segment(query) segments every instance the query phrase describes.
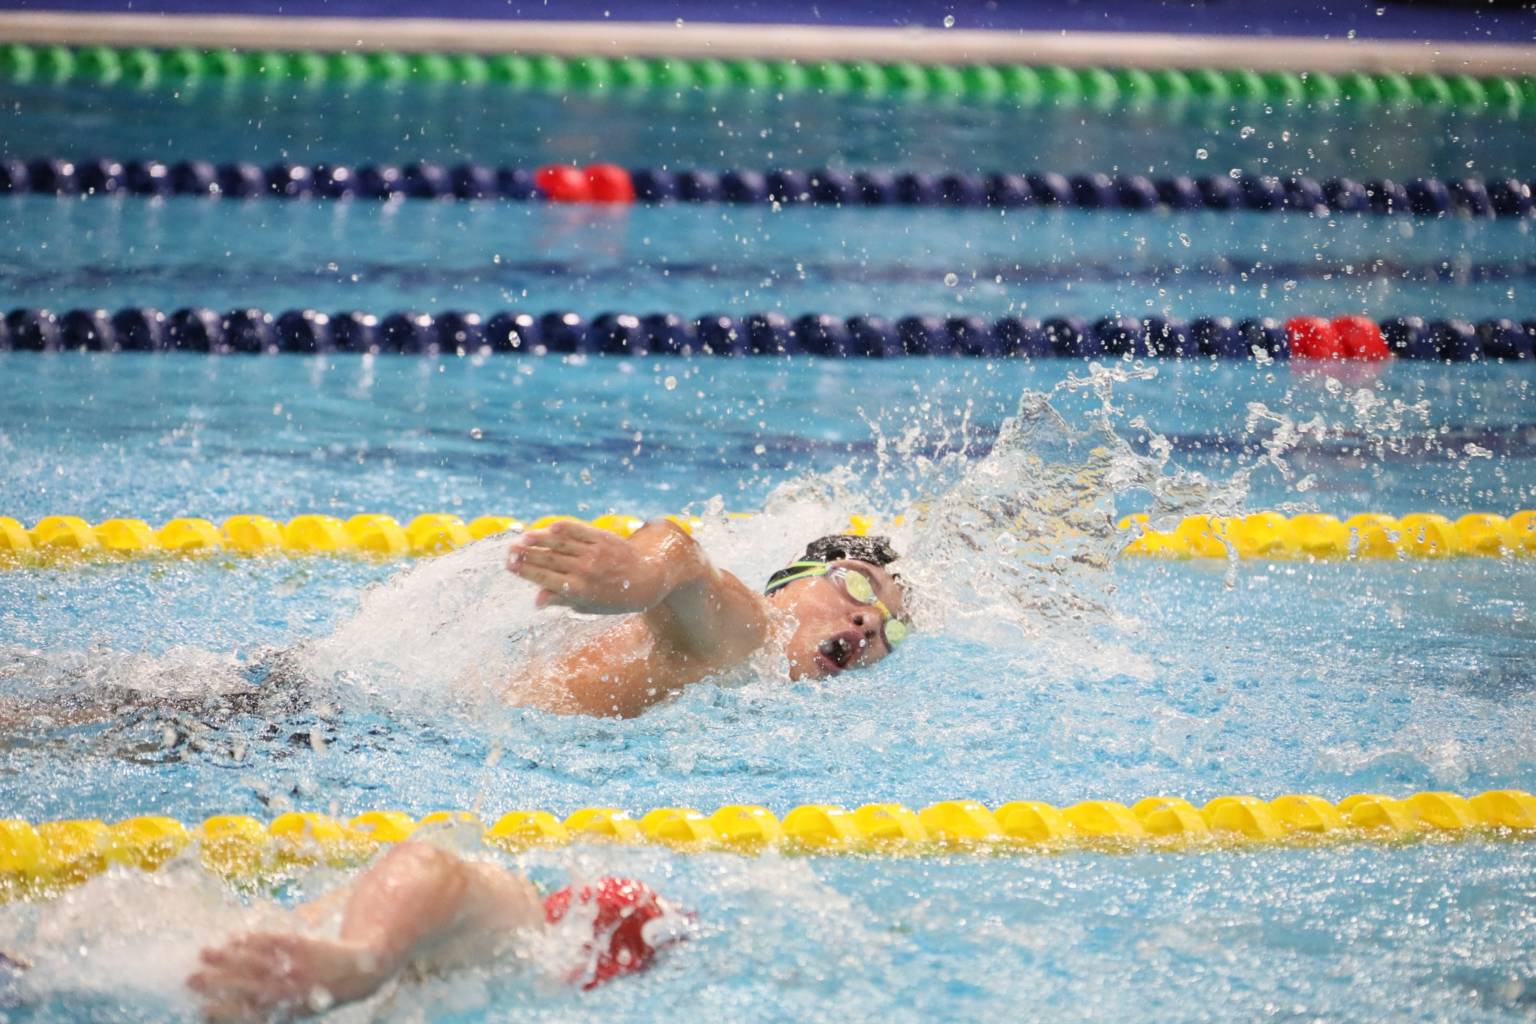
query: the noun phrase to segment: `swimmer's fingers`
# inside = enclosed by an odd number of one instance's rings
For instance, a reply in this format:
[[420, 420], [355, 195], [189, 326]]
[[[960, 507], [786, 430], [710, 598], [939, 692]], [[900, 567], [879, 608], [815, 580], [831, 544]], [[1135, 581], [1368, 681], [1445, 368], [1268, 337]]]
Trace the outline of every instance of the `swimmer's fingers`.
[[509, 563], [509, 569], [519, 575], [523, 575], [522, 569], [529, 567], [567, 573], [576, 571], [582, 563], [580, 556], [570, 554], [560, 551], [536, 547], [514, 552]]
[[259, 935], [240, 936], [221, 947], [204, 950], [200, 957], [203, 967], [187, 979], [188, 987], [202, 997], [201, 1012], [206, 1019], [216, 1021], [266, 1020], [273, 1010], [295, 1005], [296, 995], [293, 990], [295, 964], [280, 944], [274, 944], [271, 936]]
[[583, 523], [572, 521], [559, 521], [548, 527], [526, 532], [513, 541], [513, 546], [528, 549], [540, 548], [559, 551], [569, 554], [578, 554], [595, 544], [601, 543], [614, 536]]
[[204, 950], [200, 958], [207, 967], [222, 972], [233, 978], [253, 979], [259, 982], [276, 982], [293, 976], [299, 958], [295, 954], [296, 937], [281, 933], [254, 932], [236, 936], [222, 947]]
[[530, 563], [548, 566], [553, 564], [552, 559], [572, 559], [583, 557], [585, 549], [572, 547], [570, 550], [553, 547], [535, 539], [530, 542], [516, 541], [509, 547], [506, 564], [507, 570], [517, 574], [521, 566]]
[[600, 611], [605, 609], [593, 605], [580, 579], [567, 574], [539, 569], [531, 569], [519, 574], [541, 587], [535, 596], [535, 606], [541, 609], [554, 605], [570, 607], [583, 611]]
[[199, 960], [208, 970], [202, 973], [214, 980], [236, 972], [249, 973], [255, 969], [265, 973], [266, 959], [250, 946], [243, 936], [239, 936], [220, 946], [206, 948], [200, 952]]
[[537, 607], [543, 607], [549, 603], [566, 603], [560, 599], [570, 593], [574, 581], [568, 575], [551, 569], [525, 564], [513, 570], [522, 578], [542, 588], [536, 600]]

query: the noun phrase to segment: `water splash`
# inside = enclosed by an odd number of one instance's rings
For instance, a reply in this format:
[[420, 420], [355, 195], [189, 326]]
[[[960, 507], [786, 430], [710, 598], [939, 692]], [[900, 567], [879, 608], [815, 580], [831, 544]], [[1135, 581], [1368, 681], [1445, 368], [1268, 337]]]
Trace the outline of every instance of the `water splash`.
[[0, 911], [0, 946], [31, 965], [12, 979], [8, 999], [24, 1006], [41, 1002], [92, 1019], [91, 1005], [141, 1008], [146, 1019], [193, 1018], [194, 1005], [184, 982], [196, 967], [198, 951], [214, 936], [274, 923], [275, 908], [245, 907], [220, 880], [185, 857], [152, 874], [118, 868], [45, 902], [12, 904]]
[[[1246, 477], [1220, 483], [1169, 467], [1169, 446], [1154, 434], [1148, 454], [1137, 453], [1119, 432], [1126, 415], [1115, 403], [1115, 388], [1154, 377], [1154, 368], [1127, 363], [1069, 376], [1051, 392], [1027, 392], [986, 449], [965, 407], [956, 422], [908, 420], [891, 434], [869, 420], [875, 439], [873, 466], [800, 476], [780, 484], [752, 518], [732, 518], [718, 496], [691, 510], [703, 521], [695, 533], [719, 566], [754, 584], [797, 556], [806, 541], [845, 529], [849, 511], [873, 511], [889, 524], [904, 558], [896, 566], [911, 588], [918, 627], [987, 643], [1053, 636], [1061, 644], [1120, 626], [1110, 611], [1116, 555], [1128, 537], [1115, 524], [1124, 507], [1147, 508], [1160, 518], [1200, 511], [1229, 512], [1241, 505]], [[297, 659], [310, 676], [345, 680], [376, 699], [441, 708], [445, 694], [461, 709], [478, 709], [497, 695], [519, 661], [555, 650], [604, 627], [606, 620], [533, 608], [534, 588], [503, 571], [506, 539], [491, 539], [407, 570], [365, 593], [358, 613], [331, 635], [303, 646]], [[754, 662], [748, 675], [783, 675], [783, 667], [770, 657]], [[1087, 402], [1082, 427], [1075, 427], [1057, 405]]]
[[[967, 641], [1002, 645], [1029, 638], [1076, 665], [1135, 632], [1136, 623], [1113, 613], [1116, 556], [1128, 538], [1115, 524], [1124, 512], [1147, 510], [1157, 523], [1194, 512], [1229, 513], [1240, 509], [1251, 476], [1265, 465], [1286, 470], [1285, 457], [1312, 428], [1267, 409], [1250, 409], [1250, 428], [1273, 424], [1264, 459], [1221, 481], [1172, 467], [1168, 442], [1116, 404], [1118, 391], [1156, 377], [1156, 368], [1127, 361], [1068, 375], [1048, 392], [1027, 391], [993, 437], [977, 425], [967, 404], [946, 412], [921, 400], [889, 427], [868, 418], [875, 442], [871, 461], [780, 483], [753, 518], [732, 518], [719, 495], [690, 510], [702, 520], [696, 534], [719, 565], [753, 584], [796, 557], [807, 540], [844, 529], [850, 511], [874, 512], [906, 556], [895, 566], [910, 585], [918, 628]], [[535, 588], [503, 569], [507, 538], [499, 536], [412, 566], [362, 592], [357, 611], [328, 634], [300, 644], [275, 663], [322, 701], [437, 714], [449, 709], [474, 717], [498, 705], [515, 666], [603, 629], [608, 620], [533, 607]], [[208, 652], [174, 651], [161, 656], [48, 653], [43, 671], [32, 656], [11, 655], [10, 673], [26, 681], [66, 677], [83, 690], [128, 679], [141, 693], [158, 696], [250, 689], [248, 665]], [[782, 658], [757, 659], [740, 679], [783, 677]], [[1354, 401], [1359, 414], [1400, 419], [1406, 410]], [[1103, 671], [1124, 670], [1136, 660], [1123, 650], [1100, 663]]]
[[[1227, 511], [1241, 504], [1242, 484], [1213, 482], [1199, 474], [1170, 470], [1168, 444], [1152, 433], [1148, 454], [1137, 453], [1116, 428], [1125, 415], [1114, 403], [1114, 388], [1131, 381], [1152, 379], [1156, 370], [1139, 365], [1093, 366], [1082, 376], [1070, 375], [1050, 393], [1026, 392], [1013, 416], [1004, 421], [990, 450], [981, 459], [960, 458], [958, 478], [937, 494], [915, 502], [898, 534], [910, 557], [903, 572], [913, 583], [922, 617], [933, 627], [987, 642], [1098, 629], [1115, 624], [1110, 608], [1115, 587], [1113, 565], [1128, 536], [1116, 523], [1128, 508], [1147, 509], [1158, 519], [1200, 511]], [[1056, 404], [1080, 396], [1090, 400], [1083, 429], [1072, 426]]]

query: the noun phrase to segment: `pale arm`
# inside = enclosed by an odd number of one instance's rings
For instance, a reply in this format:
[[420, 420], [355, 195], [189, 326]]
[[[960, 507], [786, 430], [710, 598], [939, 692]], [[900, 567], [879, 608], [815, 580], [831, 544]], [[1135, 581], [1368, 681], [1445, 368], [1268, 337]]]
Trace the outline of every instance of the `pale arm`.
[[562, 604], [579, 611], [598, 614], [638, 613], [663, 649], [716, 666], [735, 663], [760, 646], [767, 634], [768, 618], [763, 600], [731, 574], [714, 568], [701, 546], [679, 527], [666, 520], [653, 520], [626, 539], [579, 522], [563, 521], [523, 535], [510, 545], [508, 570], [538, 585], [537, 605]]
[[489, 951], [509, 933], [543, 924], [542, 906], [531, 882], [492, 865], [466, 861], [451, 853], [423, 843], [406, 842], [392, 848], [348, 888], [339, 940], [292, 932], [261, 932], [242, 935], [202, 952], [200, 969], [188, 979], [188, 986], [199, 996], [206, 1019], [227, 1021], [306, 1016], [369, 996], [412, 960], [449, 940], [480, 940]]

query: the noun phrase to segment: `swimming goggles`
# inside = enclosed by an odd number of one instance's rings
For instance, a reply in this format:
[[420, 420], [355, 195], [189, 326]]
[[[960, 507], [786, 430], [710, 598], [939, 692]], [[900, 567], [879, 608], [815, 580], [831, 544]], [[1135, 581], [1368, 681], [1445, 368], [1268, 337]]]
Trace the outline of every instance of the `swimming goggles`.
[[792, 583], [805, 579], [824, 576], [836, 583], [855, 602], [873, 607], [883, 615], [883, 636], [888, 646], [893, 649], [908, 636], [909, 629], [876, 594], [872, 582], [866, 574], [848, 567], [819, 562], [797, 562], [773, 575], [764, 591], [767, 596]]

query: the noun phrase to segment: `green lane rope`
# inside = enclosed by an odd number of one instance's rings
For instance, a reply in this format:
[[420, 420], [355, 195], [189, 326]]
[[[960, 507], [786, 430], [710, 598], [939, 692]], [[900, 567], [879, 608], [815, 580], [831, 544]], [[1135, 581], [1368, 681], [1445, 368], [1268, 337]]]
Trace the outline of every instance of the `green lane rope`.
[[905, 99], [949, 99], [1020, 104], [1084, 104], [1100, 107], [1195, 100], [1216, 103], [1409, 106], [1491, 112], [1511, 116], [1536, 109], [1536, 77], [1354, 71], [1345, 73], [1232, 70], [1208, 68], [1147, 70], [1132, 68], [918, 64], [913, 62], [825, 61], [802, 63], [787, 59], [565, 56], [538, 54], [339, 52], [42, 45], [0, 43], [0, 81], [126, 83], [148, 87], [210, 79], [355, 84], [374, 81], [506, 86], [560, 92], [715, 91], [738, 88], [759, 93], [801, 93]]

